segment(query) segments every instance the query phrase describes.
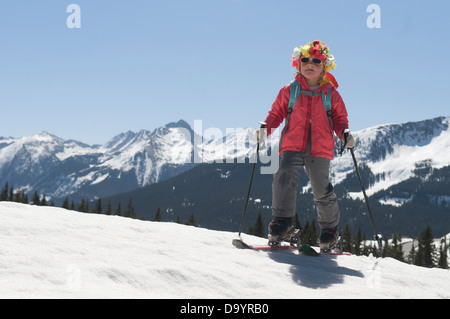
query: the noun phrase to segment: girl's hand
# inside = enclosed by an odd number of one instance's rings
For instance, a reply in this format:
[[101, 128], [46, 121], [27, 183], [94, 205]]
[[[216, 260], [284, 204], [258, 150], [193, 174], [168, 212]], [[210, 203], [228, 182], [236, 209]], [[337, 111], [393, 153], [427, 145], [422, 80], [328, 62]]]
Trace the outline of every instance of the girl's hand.
[[341, 139], [345, 144], [346, 147], [350, 149], [354, 148], [355, 146], [355, 140], [353, 136], [349, 130], [344, 130], [343, 134], [341, 135]]

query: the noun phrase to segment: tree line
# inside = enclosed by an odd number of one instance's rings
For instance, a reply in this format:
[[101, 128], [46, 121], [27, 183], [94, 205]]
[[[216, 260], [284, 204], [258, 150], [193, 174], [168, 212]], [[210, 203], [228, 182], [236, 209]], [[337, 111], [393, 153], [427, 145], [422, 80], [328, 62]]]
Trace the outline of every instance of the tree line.
[[[94, 203], [90, 203], [90, 201], [83, 198], [77, 205], [72, 199], [71, 201], [67, 195], [61, 206], [64, 209], [76, 211], [84, 213], [91, 213], [98, 214], [113, 215], [137, 219], [137, 214], [135, 211], [131, 197], [126, 206], [123, 206], [121, 202], [118, 203], [114, 210], [109, 199], [105, 207], [101, 198], [94, 200]], [[30, 202], [28, 195], [24, 190], [18, 189], [14, 189], [14, 187], [6, 182], [0, 193], [0, 201], [7, 201], [40, 206], [56, 206], [52, 199], [49, 203], [44, 193], [40, 195], [35, 191]], [[197, 227], [197, 223], [193, 212], [184, 223], [186, 225], [191, 225]], [[159, 207], [152, 221], [163, 221]], [[178, 215], [175, 222], [182, 224], [181, 219]], [[139, 219], [141, 220], [145, 220], [145, 218], [142, 214]]]
[[[380, 252], [380, 250], [376, 241], [367, 240], [366, 236], [362, 234], [361, 229], [356, 232], [356, 234], [352, 234], [348, 223], [341, 234], [342, 247], [344, 251], [360, 256], [368, 256], [371, 254], [376, 257], [390, 257], [414, 265], [432, 268], [433, 267], [448, 269], [448, 255], [450, 251], [450, 241], [445, 238], [440, 241], [439, 245], [436, 245], [434, 239], [430, 226], [427, 226], [421, 233], [420, 237], [413, 240], [410, 251], [406, 255], [403, 249], [402, 238], [400, 234], [394, 233], [390, 239], [386, 235]], [[302, 244], [308, 244], [312, 246], [319, 246], [319, 238], [320, 234], [317, 229], [315, 220], [307, 221], [303, 228], [296, 213], [296, 222], [297, 228], [301, 229], [300, 239]], [[263, 222], [261, 210], [259, 212], [256, 221], [248, 230], [249, 234], [261, 237], [266, 238], [266, 228]]]

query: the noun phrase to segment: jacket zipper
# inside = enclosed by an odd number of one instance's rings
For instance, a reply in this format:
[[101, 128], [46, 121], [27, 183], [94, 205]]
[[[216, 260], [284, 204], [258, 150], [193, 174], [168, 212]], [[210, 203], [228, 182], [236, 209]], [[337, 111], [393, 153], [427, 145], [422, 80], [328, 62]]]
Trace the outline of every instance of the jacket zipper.
[[309, 134], [309, 127], [311, 124], [312, 118], [311, 120], [312, 112], [312, 97], [307, 96], [308, 100], [307, 112], [309, 112], [308, 116], [306, 117], [305, 124], [304, 134], [303, 141], [303, 147], [301, 151], [304, 152], [306, 152], [307, 144]]

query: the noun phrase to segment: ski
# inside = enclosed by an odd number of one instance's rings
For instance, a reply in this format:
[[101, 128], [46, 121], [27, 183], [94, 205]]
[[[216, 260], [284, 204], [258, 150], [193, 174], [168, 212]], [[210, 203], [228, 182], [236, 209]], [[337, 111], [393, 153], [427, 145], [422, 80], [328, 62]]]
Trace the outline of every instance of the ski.
[[318, 252], [312, 247], [310, 245], [304, 244], [299, 247], [295, 245], [286, 244], [274, 245], [251, 245], [246, 243], [241, 239], [234, 239], [232, 242], [233, 246], [239, 249], [246, 249], [258, 251], [272, 251], [293, 250], [297, 250], [300, 254], [310, 256], [330, 255], [334, 256], [345, 255], [352, 255], [351, 253], [343, 252], [336, 250], [322, 251]]
[[320, 254], [322, 255], [339, 256], [351, 256], [352, 254], [348, 252], [331, 251], [321, 251]]
[[296, 246], [284, 244], [278, 245], [251, 245], [246, 243], [240, 239], [234, 239], [232, 242], [233, 246], [240, 249], [260, 250], [265, 251], [289, 250], [290, 249], [295, 250], [299, 249]]

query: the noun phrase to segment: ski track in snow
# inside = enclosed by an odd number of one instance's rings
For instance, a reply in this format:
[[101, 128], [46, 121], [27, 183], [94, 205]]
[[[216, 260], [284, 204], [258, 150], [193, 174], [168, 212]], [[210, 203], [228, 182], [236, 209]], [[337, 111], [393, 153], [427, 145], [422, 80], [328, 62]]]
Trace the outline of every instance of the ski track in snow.
[[[159, 223], [112, 216], [85, 214], [52, 207], [40, 207], [0, 201], [0, 298], [269, 298], [450, 298], [450, 270], [430, 269], [405, 264], [390, 258], [386, 259], [356, 256], [329, 256], [311, 257], [300, 255], [296, 252], [260, 252], [236, 249], [231, 244], [232, 239], [238, 237], [236, 233], [215, 231], [172, 223]], [[265, 244], [267, 240], [243, 234], [245, 241], [257, 244]]]

